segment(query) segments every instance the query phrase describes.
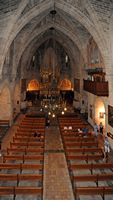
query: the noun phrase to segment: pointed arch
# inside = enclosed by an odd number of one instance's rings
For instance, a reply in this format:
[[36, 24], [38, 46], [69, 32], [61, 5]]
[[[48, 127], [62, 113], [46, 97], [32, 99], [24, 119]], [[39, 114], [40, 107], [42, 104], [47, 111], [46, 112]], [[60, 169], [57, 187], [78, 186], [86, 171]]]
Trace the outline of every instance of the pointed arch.
[[59, 89], [62, 90], [67, 90], [65, 91], [69, 90], [72, 90], [72, 85], [71, 81], [67, 79], [63, 79], [63, 81], [62, 79], [59, 85]]
[[27, 91], [36, 91], [40, 90], [40, 86], [39, 82], [35, 79], [31, 80], [28, 84]]

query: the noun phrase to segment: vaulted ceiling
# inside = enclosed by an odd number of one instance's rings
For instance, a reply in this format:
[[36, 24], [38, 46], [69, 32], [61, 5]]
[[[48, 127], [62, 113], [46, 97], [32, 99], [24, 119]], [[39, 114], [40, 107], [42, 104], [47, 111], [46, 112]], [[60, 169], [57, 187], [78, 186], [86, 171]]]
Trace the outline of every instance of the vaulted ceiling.
[[[107, 36], [110, 34], [110, 29], [112, 25], [113, 4], [113, 0], [49, 0], [1, 0], [0, 3], [0, 61], [0, 74], [2, 74], [3, 67], [4, 61], [11, 44], [13, 44], [15, 53], [15, 57], [16, 61], [12, 63], [12, 74], [15, 75], [21, 59], [23, 65], [29, 64], [32, 57], [39, 46], [52, 37], [61, 44], [73, 61], [76, 63], [78, 53], [83, 56], [84, 62], [87, 62], [86, 48], [88, 41], [92, 36], [97, 43], [99, 48], [104, 59], [105, 64], [109, 66], [110, 47], [110, 43]], [[54, 14], [50, 13], [54, 10], [57, 12]]]

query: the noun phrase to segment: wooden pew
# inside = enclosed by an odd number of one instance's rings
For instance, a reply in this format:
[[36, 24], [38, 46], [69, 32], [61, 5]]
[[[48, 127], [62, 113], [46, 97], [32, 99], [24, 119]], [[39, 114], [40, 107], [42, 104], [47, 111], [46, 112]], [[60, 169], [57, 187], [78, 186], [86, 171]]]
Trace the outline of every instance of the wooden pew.
[[[43, 147], [44, 145], [44, 143], [40, 141], [39, 142], [40, 138], [36, 138], [36, 141], [32, 142], [28, 141], [30, 142], [10, 142], [10, 147], [16, 146], [17, 147], [21, 146], [22, 147], [33, 147], [31, 146], [36, 147]], [[23, 138], [23, 140], [24, 140], [24, 139]]]
[[29, 131], [30, 132], [34, 130], [41, 131], [45, 131], [45, 126], [43, 127], [38, 127], [34, 126], [31, 128], [27, 128], [19, 126], [18, 125], [18, 129], [16, 130], [21, 131]]
[[13, 141], [14, 143], [19, 142], [23, 142], [23, 141], [27, 143], [28, 142], [36, 142], [37, 141], [37, 145], [40, 144], [44, 145], [44, 138], [41, 138], [41, 141], [38, 141], [36, 140], [38, 139], [33, 136], [34, 137], [24, 137], [24, 138], [20, 136], [21, 137], [13, 137]]
[[3, 158], [3, 163], [5, 163], [7, 161], [17, 161], [18, 160], [23, 162], [24, 164], [24, 155], [4, 155]]
[[95, 155], [90, 155], [84, 154], [86, 155], [69, 155], [65, 156], [67, 157], [67, 160], [85, 160], [87, 163], [92, 160], [97, 160], [95, 161], [103, 159], [102, 155], [100, 155], [102, 154], [98, 155], [93, 154]]
[[16, 169], [21, 171], [22, 170], [21, 165], [20, 163], [15, 163], [11, 164], [7, 163], [0, 163], [0, 170], [5, 170], [12, 169]]
[[[18, 136], [16, 137], [20, 136], [25, 137], [23, 136], [28, 137], [33, 137], [34, 135], [34, 131], [28, 132], [26, 132], [22, 131], [24, 132], [20, 131], [19, 133], [19, 131], [15, 133], [15, 137]], [[43, 130], [42, 132], [38, 131], [42, 134], [40, 135], [44, 135], [45, 133]]]
[[93, 147], [98, 147], [98, 143], [96, 142], [66, 142], [64, 141], [65, 148], [66, 147], [74, 147], [72, 146], [77, 147], [83, 147], [84, 146], [91, 147], [95, 146]]
[[16, 181], [16, 185], [18, 186], [19, 182], [22, 181], [42, 181], [42, 179], [43, 175], [41, 174], [0, 174], [0, 181], [5, 181], [7, 184], [7, 181]]
[[27, 127], [27, 125], [20, 125], [19, 124], [18, 129], [25, 129], [26, 130], [27, 128], [27, 131], [29, 127], [29, 129], [33, 129], [44, 130], [45, 128], [45, 124], [41, 125], [36, 125], [34, 124], [29, 126], [29, 123]]
[[23, 186], [18, 186], [20, 187], [15, 187], [15, 195], [42, 195], [42, 191], [43, 191], [41, 187], [37, 187]]
[[11, 170], [15, 169], [20, 170], [20, 174], [22, 171], [23, 170], [42, 170], [43, 169], [43, 165], [41, 164], [27, 164], [23, 163], [25, 164], [19, 163], [0, 163], [0, 170], [7, 170], [11, 169], [9, 170], [13, 169]]
[[14, 195], [15, 195], [15, 187], [11, 186], [0, 186], [0, 196]]
[[71, 164], [69, 165], [69, 169], [73, 171], [74, 170], [83, 170], [88, 169], [92, 172], [90, 173], [93, 174], [93, 170], [98, 169], [111, 169], [109, 170], [113, 171], [113, 163], [92, 163], [90, 164]]
[[79, 141], [84, 142], [82, 141], [87, 142], [94, 142], [96, 139], [93, 137], [74, 137], [70, 136], [72, 137], [65, 137], [67, 136], [63, 137], [63, 140], [67, 142], [74, 142]]
[[93, 174], [89, 175], [78, 175], [80, 176], [76, 175], [78, 176], [73, 176], [72, 179], [72, 181], [81, 182], [79, 181], [84, 182], [88, 182], [86, 181], [90, 182], [88, 181], [95, 182], [96, 182], [97, 188], [99, 184], [99, 181], [109, 181], [107, 180], [112, 181], [113, 181], [113, 172], [112, 174], [106, 173], [108, 174], [95, 174], [91, 175]]
[[33, 148], [27, 147], [29, 148], [7, 148], [7, 154], [8, 154], [12, 153], [10, 154], [15, 153], [13, 154], [17, 153], [24, 154], [33, 153], [40, 154], [44, 152], [44, 149], [42, 148]]
[[8, 120], [0, 120], [0, 126], [10, 126], [10, 121]]
[[[79, 133], [76, 131], [71, 130], [73, 131], [63, 131], [65, 130], [61, 131], [62, 137], [67, 136], [72, 137], [70, 136], [81, 137], [79, 138], [84, 137], [84, 134], [83, 133]], [[89, 136], [92, 136], [92, 133], [88, 132], [87, 134], [87, 138]]]
[[21, 170], [43, 170], [43, 165], [41, 164], [27, 164], [23, 163], [25, 164], [20, 164], [21, 168]]
[[88, 153], [92, 154], [93, 153], [100, 153], [101, 154], [102, 153], [102, 149], [100, 148], [89, 148], [91, 149], [87, 148], [65, 148], [66, 154], [67, 152], [69, 156], [70, 153], [80, 153], [84, 154]]
[[43, 191], [41, 187], [37, 187], [23, 186], [17, 186], [19, 187], [13, 186], [0, 186], [0, 196], [4, 196], [11, 195], [15, 196], [13, 198], [13, 200], [15, 200], [17, 194], [18, 195], [42, 195], [42, 191]]
[[45, 156], [41, 155], [31, 155], [33, 156], [29, 155], [4, 155], [3, 158], [3, 163], [7, 162], [8, 161], [21, 161], [23, 163], [26, 161], [31, 161], [29, 160], [35, 161], [39, 161], [37, 160], [42, 161], [43, 161], [43, 157]]
[[84, 195], [101, 195], [103, 200], [105, 200], [105, 195], [113, 195], [113, 187], [109, 187], [105, 186], [107, 187], [78, 187], [74, 189], [75, 196], [76, 198], [74, 199], [77, 199], [77, 196]]

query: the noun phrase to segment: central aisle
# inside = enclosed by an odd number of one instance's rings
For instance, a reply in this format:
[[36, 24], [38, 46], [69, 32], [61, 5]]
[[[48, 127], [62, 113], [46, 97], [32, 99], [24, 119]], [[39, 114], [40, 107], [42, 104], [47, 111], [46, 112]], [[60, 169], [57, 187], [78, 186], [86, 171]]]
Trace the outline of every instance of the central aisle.
[[46, 128], [45, 139], [45, 146], [44, 165], [44, 182], [43, 189], [44, 187], [43, 196], [43, 200], [74, 200], [74, 196], [73, 194], [72, 187], [69, 175], [66, 161], [61, 138], [60, 133], [58, 126], [51, 126], [48, 128]]

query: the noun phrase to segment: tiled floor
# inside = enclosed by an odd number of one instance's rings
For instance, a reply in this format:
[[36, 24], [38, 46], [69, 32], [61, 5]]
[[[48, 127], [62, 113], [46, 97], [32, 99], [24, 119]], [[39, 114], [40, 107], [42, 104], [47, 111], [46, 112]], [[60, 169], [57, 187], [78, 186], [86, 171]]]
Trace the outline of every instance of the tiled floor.
[[46, 129], [45, 146], [44, 166], [44, 195], [43, 199], [46, 200], [69, 200], [74, 200], [74, 196], [73, 194], [72, 187], [68, 171], [67, 166], [65, 155], [63, 149], [62, 141], [61, 138], [58, 127], [56, 126], [51, 126], [51, 127]]

